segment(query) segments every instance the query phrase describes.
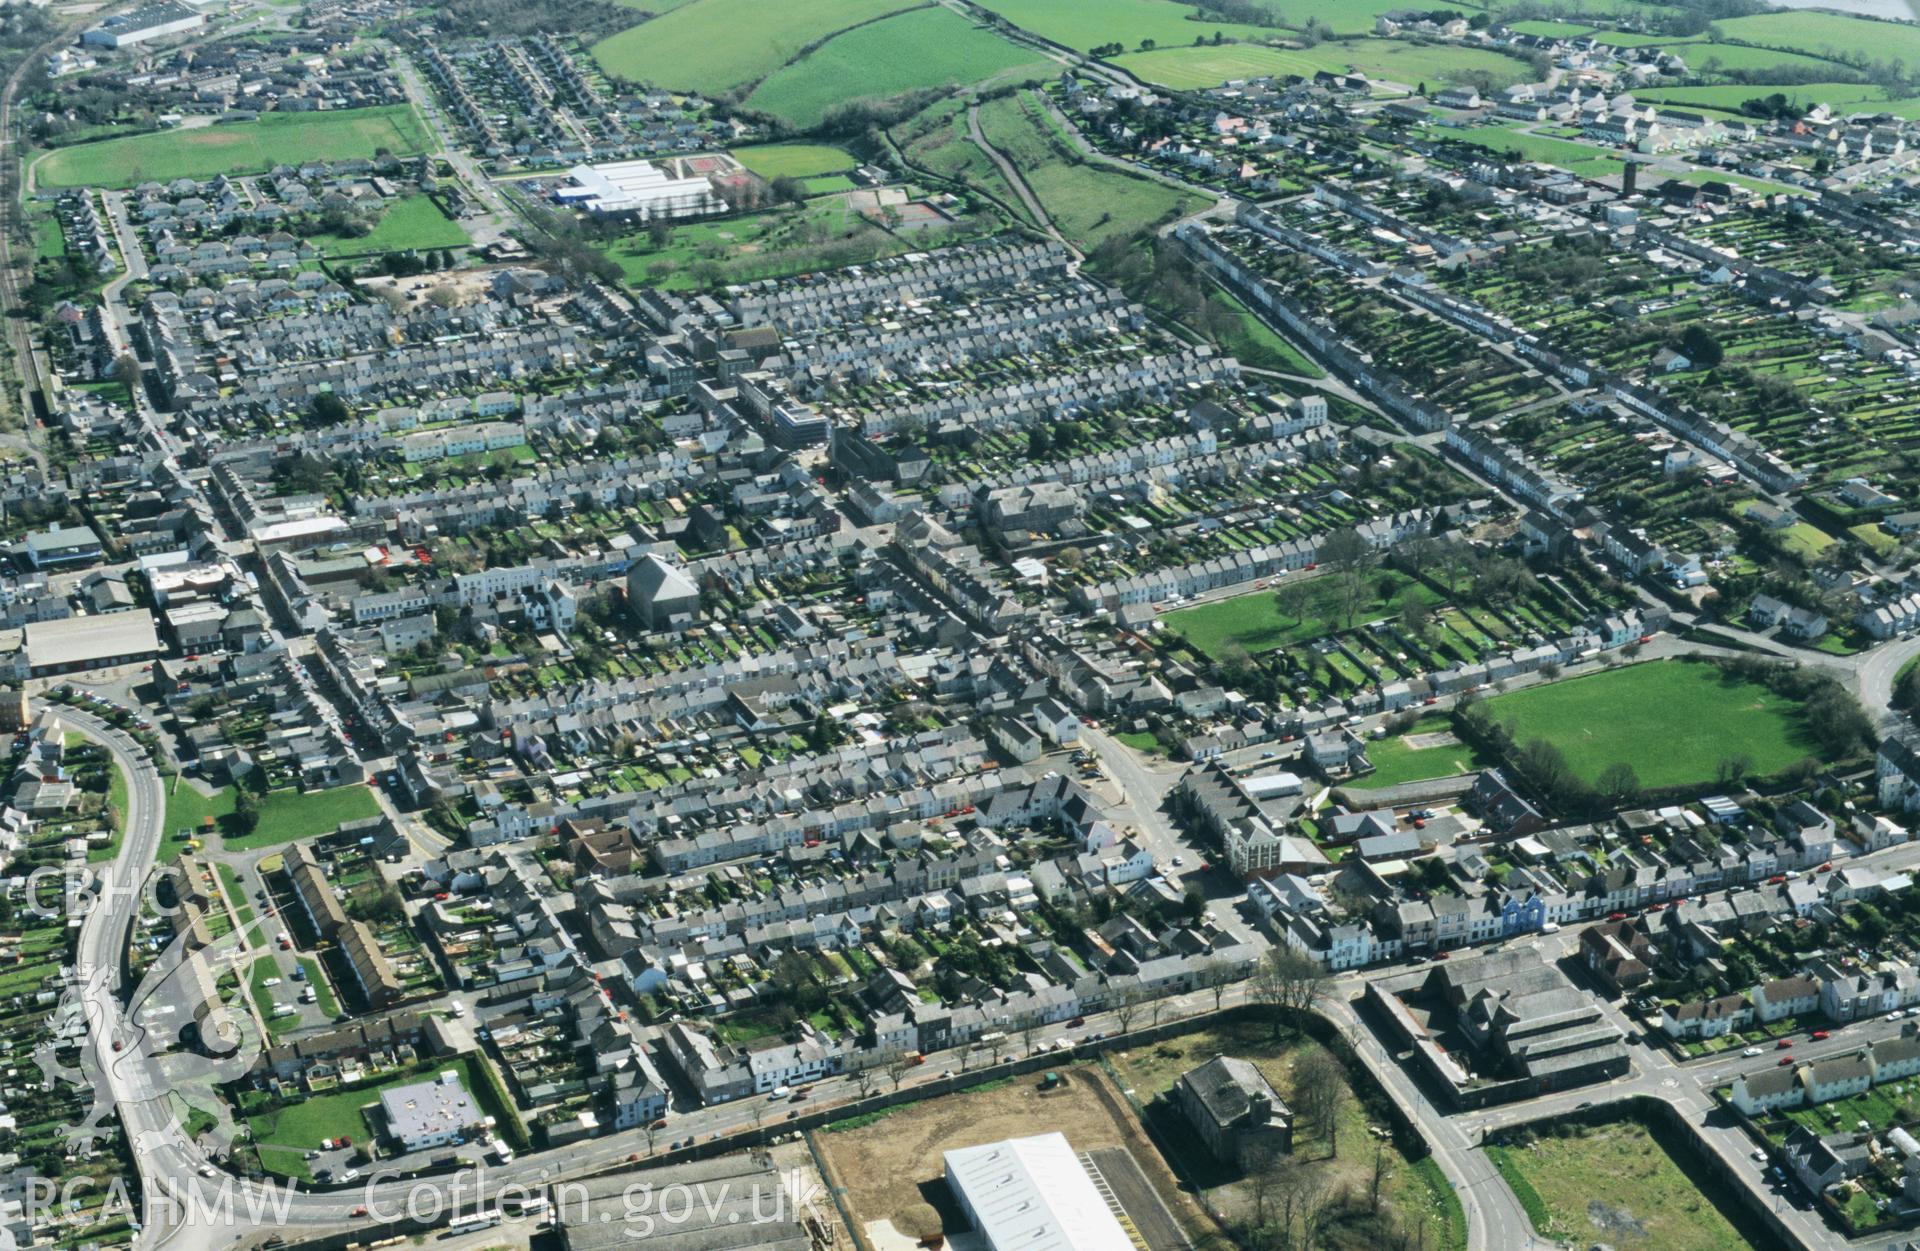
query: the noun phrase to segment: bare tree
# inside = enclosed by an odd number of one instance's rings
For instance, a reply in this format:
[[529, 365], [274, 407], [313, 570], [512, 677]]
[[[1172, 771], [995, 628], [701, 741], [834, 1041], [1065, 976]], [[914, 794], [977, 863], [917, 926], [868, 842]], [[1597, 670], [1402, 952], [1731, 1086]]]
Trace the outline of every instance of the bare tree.
[[1332, 980], [1322, 965], [1291, 947], [1279, 946], [1270, 949], [1252, 976], [1250, 989], [1253, 1000], [1268, 1007], [1275, 1035], [1279, 1034], [1283, 1025], [1288, 1019], [1311, 1010], [1329, 991]]
[[962, 1041], [957, 1048], [962, 1061], [962, 1072], [967, 1071], [970, 1065], [970, 1059], [977, 1046], [975, 1040], [969, 1038]]
[[878, 1076], [871, 1064], [864, 1064], [851, 1072], [850, 1076], [858, 1097], [863, 1100], [871, 1094]]
[[1293, 1095], [1296, 1105], [1314, 1123], [1317, 1132], [1328, 1144], [1330, 1155], [1337, 1156], [1337, 1123], [1347, 1084], [1345, 1071], [1337, 1059], [1324, 1049], [1317, 1049], [1295, 1066]]
[[1384, 1142], [1376, 1141], [1374, 1158], [1369, 1187], [1369, 1209], [1377, 1214], [1381, 1207], [1381, 1192], [1383, 1184], [1389, 1174], [1386, 1159]]
[[1122, 991], [1113, 1009], [1120, 1034], [1130, 1033], [1132, 1022], [1137, 1014], [1140, 1002], [1139, 991], [1132, 989]]
[[1031, 1053], [1033, 1049], [1033, 1042], [1041, 1023], [1029, 1016], [1019, 1028], [1021, 1040], [1021, 1052], [1026, 1053]]
[[885, 1067], [886, 1074], [891, 1082], [893, 1090], [897, 1092], [905, 1076], [913, 1065], [912, 1059], [905, 1055], [896, 1055], [888, 1060]]
[[1220, 1010], [1225, 992], [1235, 979], [1234, 969], [1218, 958], [1210, 958], [1200, 966], [1197, 977], [1198, 984], [1212, 993], [1215, 1012]]

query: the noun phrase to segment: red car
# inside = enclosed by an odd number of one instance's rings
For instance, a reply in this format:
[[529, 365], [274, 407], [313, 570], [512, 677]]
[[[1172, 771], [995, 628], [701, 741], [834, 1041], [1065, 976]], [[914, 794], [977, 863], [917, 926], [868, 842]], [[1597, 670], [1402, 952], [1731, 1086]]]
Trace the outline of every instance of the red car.
[[1814, 1041], [1820, 1041], [1830, 1038], [1830, 1031], [1823, 1029], [1812, 1031], [1810, 1038]]
[[1777, 1067], [1785, 1067], [1794, 1064], [1794, 1057], [1789, 1054], [1780, 1058], [1777, 1063]]
[[358, 1205], [351, 1211], [350, 1216], [358, 1218], [368, 1216], [368, 1208], [364, 1205]]
[[1627, 913], [1615, 911], [1609, 914], [1607, 920], [1616, 922], [1627, 919]]
[[1647, 912], [1665, 912], [1668, 906], [1664, 904], [1647, 904]]
[[1450, 952], [1446, 951], [1440, 951], [1435, 954], [1433, 958], [1437, 961], [1444, 961], [1450, 959]]
[[1790, 1038], [1781, 1038], [1776, 1045], [1776, 1050], [1785, 1050], [1790, 1048], [1794, 1044]]

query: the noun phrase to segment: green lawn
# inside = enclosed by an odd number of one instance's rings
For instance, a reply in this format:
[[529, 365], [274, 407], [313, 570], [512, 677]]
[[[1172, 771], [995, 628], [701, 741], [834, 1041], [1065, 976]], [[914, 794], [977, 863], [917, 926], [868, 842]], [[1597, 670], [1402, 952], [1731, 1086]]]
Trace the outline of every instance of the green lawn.
[[1232, 295], [1224, 291], [1216, 291], [1209, 297], [1224, 306], [1234, 318], [1234, 328], [1222, 336], [1222, 347], [1244, 364], [1317, 379], [1325, 376], [1324, 371]]
[[340, 1013], [339, 1005], [331, 986], [325, 976], [320, 963], [315, 957], [299, 957], [299, 963], [306, 975], [307, 983], [315, 989], [316, 1004], [323, 1015], [330, 1019]]
[[1343, 788], [1360, 790], [1384, 788], [1406, 783], [1453, 776], [1487, 767], [1495, 762], [1484, 760], [1473, 747], [1463, 742], [1437, 747], [1411, 748], [1405, 742], [1407, 735], [1450, 733], [1451, 723], [1446, 715], [1422, 719], [1405, 735], [1398, 735], [1368, 744], [1367, 753], [1376, 770], [1362, 778], [1343, 783]]
[[784, 176], [803, 178], [843, 172], [853, 169], [857, 163], [856, 158], [840, 148], [823, 144], [801, 143], [777, 143], [734, 149], [731, 154], [750, 171], [769, 180]]
[[370, 232], [361, 238], [319, 233], [308, 240], [330, 257], [372, 255], [413, 250], [465, 248], [471, 241], [461, 227], [446, 215], [432, 199], [423, 193], [403, 197], [388, 207]]
[[1743, 1251], [1750, 1245], [1726, 1214], [1716, 1207], [1645, 1128], [1636, 1122], [1619, 1122], [1489, 1151], [1504, 1174], [1520, 1179], [1514, 1187], [1535, 1222], [1545, 1216], [1546, 1226], [1537, 1233], [1583, 1246], [1600, 1241], [1623, 1251]]
[[232, 827], [234, 792], [230, 786], [208, 798], [188, 783], [169, 780], [164, 831], [169, 836], [182, 829], [192, 829], [197, 836], [210, 818], [215, 829], [222, 834], [222, 846], [236, 850], [254, 849], [332, 832], [341, 823], [379, 814], [378, 801], [363, 784], [304, 793], [290, 790], [274, 791], [259, 799], [259, 824], [251, 834], [241, 835]]
[[110, 768], [106, 807], [112, 813], [113, 831], [110, 842], [104, 847], [89, 850], [87, 858], [90, 863], [110, 862], [116, 858], [123, 843], [129, 806], [128, 781], [124, 772], [116, 762]]
[[[297, 1015], [278, 1017], [273, 1016], [276, 1001], [293, 1002], [297, 999], [297, 988], [291, 989], [281, 973], [272, 954], [256, 958], [251, 968], [249, 978], [254, 1003], [266, 1022], [268, 1033], [275, 1040], [297, 1028], [300, 1022]], [[264, 983], [275, 977], [281, 978], [281, 985], [269, 986]]]
[[747, 107], [771, 114], [800, 127], [816, 126], [837, 105], [861, 98], [883, 99], [920, 88], [968, 85], [1009, 73], [1037, 80], [1046, 77], [1050, 63], [942, 6], [915, 10], [849, 30], [762, 80], [745, 101]]
[[44, 188], [82, 186], [129, 187], [145, 181], [262, 172], [282, 162], [373, 157], [383, 149], [398, 155], [413, 155], [430, 149], [429, 133], [409, 105], [309, 113], [268, 113], [254, 121], [126, 137], [73, 146], [50, 152], [36, 167], [37, 185]]
[[1627, 666], [1493, 697], [1484, 704], [1497, 722], [1507, 726], [1517, 745], [1541, 738], [1560, 747], [1575, 774], [1590, 784], [1612, 763], [1626, 763], [1634, 768], [1642, 787], [1678, 786], [1712, 779], [1720, 762], [1742, 752], [1751, 759], [1753, 776], [1770, 775], [1819, 750], [1804, 730], [1798, 706], [1755, 684], [1726, 678], [1718, 667], [1701, 662], [1661, 661]]
[[[1911, 66], [1920, 62], [1920, 27], [1907, 23], [1879, 21], [1820, 11], [1789, 11], [1734, 18], [1714, 23], [1723, 38], [1740, 40], [1772, 48], [1787, 49], [1819, 55], [1859, 56], [1872, 61], [1900, 60]], [[1693, 53], [1687, 54], [1689, 68], [1698, 69]]]
[[763, 0], [692, 0], [670, 12], [599, 41], [591, 53], [609, 75], [637, 83], [721, 93], [768, 77], [806, 49], [848, 28], [916, 5], [915, 0], [809, 0], [805, 3], [768, 4]]
[[300, 1151], [316, 1148], [322, 1140], [346, 1136], [357, 1142], [370, 1141], [374, 1134], [362, 1109], [378, 1104], [380, 1094], [387, 1089], [433, 1079], [439, 1071], [450, 1068], [461, 1072], [464, 1087], [478, 1099], [479, 1086], [468, 1067], [481, 1057], [463, 1056], [440, 1065], [428, 1066], [312, 1097], [288, 1107], [247, 1118], [259, 1145], [278, 1146]]
[[[1164, 615], [1169, 629], [1182, 635], [1192, 646], [1211, 657], [1230, 642], [1256, 654], [1332, 633], [1347, 626], [1334, 577], [1319, 577], [1308, 580], [1309, 593], [1299, 618], [1282, 612], [1272, 587]], [[1435, 605], [1442, 599], [1436, 591], [1401, 574], [1388, 571], [1369, 576], [1366, 599], [1357, 607], [1353, 620], [1356, 625], [1388, 614], [1410, 595]], [[1287, 576], [1296, 579], [1306, 576], [1298, 573]]]
[[1679, 107], [1711, 108], [1737, 114], [1745, 102], [1779, 93], [1797, 105], [1826, 104], [1843, 111], [1859, 108], [1869, 110], [1887, 102], [1885, 90], [1869, 83], [1826, 82], [1782, 86], [1731, 84], [1708, 86], [1639, 89], [1634, 92], [1634, 99]]

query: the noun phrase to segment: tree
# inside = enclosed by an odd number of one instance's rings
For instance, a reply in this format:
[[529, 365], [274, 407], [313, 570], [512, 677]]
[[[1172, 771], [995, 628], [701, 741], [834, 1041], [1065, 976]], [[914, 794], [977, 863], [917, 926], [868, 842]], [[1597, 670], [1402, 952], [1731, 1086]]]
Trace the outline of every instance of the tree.
[[316, 422], [323, 425], [333, 425], [347, 420], [350, 414], [346, 404], [337, 394], [327, 390], [315, 396], [310, 406], [311, 415]]
[[1132, 1022], [1138, 1013], [1141, 1000], [1139, 991], [1132, 989], [1122, 991], [1113, 1009], [1119, 1032], [1123, 1034], [1130, 1032]]
[[1330, 532], [1321, 541], [1318, 551], [1318, 563], [1340, 572], [1362, 570], [1372, 563], [1373, 550], [1354, 528], [1349, 527]]
[[1681, 335], [1681, 349], [1695, 366], [1708, 369], [1718, 366], [1724, 358], [1724, 348], [1716, 337], [1699, 322], [1688, 326]]
[[1604, 769], [1597, 779], [1596, 788], [1601, 796], [1616, 806], [1629, 802], [1640, 791], [1640, 784], [1635, 770], [1626, 762], [1617, 762]]
[[1548, 740], [1534, 739], [1522, 746], [1516, 755], [1516, 763], [1521, 771], [1537, 789], [1551, 801], [1563, 798], [1575, 788], [1577, 783], [1571, 767], [1560, 749]]
[[1197, 984], [1202, 988], [1212, 992], [1215, 1012], [1220, 1011], [1225, 990], [1236, 980], [1232, 967], [1217, 958], [1210, 958], [1200, 966], [1197, 976]]
[[1750, 755], [1744, 752], [1739, 752], [1723, 758], [1716, 764], [1716, 780], [1723, 785], [1738, 783], [1750, 772], [1753, 766], [1753, 761]]
[[870, 1064], [863, 1064], [851, 1072], [851, 1078], [856, 1090], [857, 1098], [864, 1099], [871, 1094], [878, 1075]]
[[1282, 615], [1298, 623], [1303, 621], [1307, 605], [1311, 597], [1311, 589], [1307, 582], [1297, 579], [1288, 579], [1282, 583], [1275, 593], [1276, 608]]
[[258, 826], [260, 816], [258, 803], [252, 792], [243, 784], [237, 784], [235, 790], [235, 798], [232, 819], [241, 835], [252, 834]]
[[1316, 1049], [1294, 1067], [1294, 1095], [1295, 1105], [1315, 1124], [1317, 1134], [1328, 1143], [1330, 1155], [1337, 1156], [1337, 1139], [1338, 1117], [1347, 1084], [1345, 1070], [1329, 1051]]
[[913, 1066], [913, 1061], [906, 1054], [892, 1056], [886, 1063], [885, 1071], [894, 1091], [897, 1092], [906, 1074]]

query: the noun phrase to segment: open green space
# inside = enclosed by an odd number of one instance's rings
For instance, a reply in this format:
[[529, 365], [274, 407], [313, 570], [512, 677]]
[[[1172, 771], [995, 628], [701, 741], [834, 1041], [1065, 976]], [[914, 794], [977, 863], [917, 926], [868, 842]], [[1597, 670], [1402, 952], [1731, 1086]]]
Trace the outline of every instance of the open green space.
[[1193, 6], [1168, 0], [982, 0], [982, 5], [1024, 30], [1082, 52], [1115, 42], [1137, 49], [1145, 42], [1161, 46], [1192, 45], [1199, 38], [1211, 39], [1216, 31], [1231, 39], [1255, 41], [1286, 37], [1286, 31], [1214, 20]]
[[430, 149], [428, 131], [408, 104], [373, 108], [302, 113], [266, 113], [256, 120], [119, 138], [58, 149], [41, 158], [35, 168], [36, 185], [45, 188], [84, 186], [123, 188], [151, 180], [164, 181], [185, 177], [205, 180], [217, 175], [263, 172], [282, 162], [371, 158], [382, 152], [411, 156]]
[[379, 815], [379, 804], [367, 787], [358, 784], [325, 790], [305, 792], [285, 790], [271, 792], [258, 798], [259, 820], [252, 833], [241, 833], [234, 821], [235, 790], [229, 786], [208, 797], [186, 781], [168, 778], [164, 833], [171, 837], [181, 830], [192, 830], [191, 837], [204, 837], [203, 831], [210, 826], [221, 834], [223, 847], [233, 850], [248, 850], [329, 833], [343, 822]]
[[1414, 782], [1453, 776], [1485, 768], [1497, 762], [1484, 759], [1475, 747], [1461, 740], [1445, 746], [1413, 747], [1406, 740], [1413, 736], [1451, 733], [1451, 722], [1445, 715], [1422, 719], [1405, 733], [1370, 743], [1366, 749], [1375, 770], [1361, 778], [1342, 783], [1343, 788], [1360, 790], [1379, 789]]
[[1789, 50], [1723, 43], [1689, 43], [1675, 49], [1686, 61], [1689, 70], [1696, 74], [1712, 75], [1732, 71], [1772, 74], [1789, 69], [1799, 76], [1815, 73], [1832, 77], [1845, 72], [1846, 67], [1824, 58]]
[[1475, 127], [1462, 135], [1463, 140], [1502, 155], [1512, 155], [1524, 160], [1547, 163], [1583, 176], [1600, 177], [1619, 172], [1622, 161], [1619, 153], [1594, 145], [1529, 132], [1514, 124]]
[[1863, 58], [1869, 61], [1901, 60], [1910, 67], [1920, 62], [1920, 26], [1810, 10], [1797, 10], [1731, 18], [1714, 23], [1721, 37], [1777, 49], [1789, 49], [1825, 56]]
[[465, 247], [471, 242], [460, 226], [447, 216], [431, 198], [423, 193], [401, 197], [387, 207], [369, 233], [357, 237], [324, 233], [308, 237], [309, 241], [329, 257], [351, 256]]
[[1134, 235], [1177, 217], [1191, 205], [1192, 198], [1174, 187], [1100, 162], [1075, 160], [1078, 154], [1037, 103], [1022, 94], [989, 101], [980, 109], [980, 126], [987, 139], [1018, 170], [1061, 232], [1086, 251], [1113, 237]]
[[320, 961], [313, 957], [301, 956], [298, 962], [305, 973], [307, 984], [314, 988], [316, 1004], [322, 1014], [330, 1019], [340, 1013], [339, 1005], [331, 986], [323, 972]]
[[1585, 1246], [1601, 1242], [1623, 1251], [1743, 1251], [1752, 1244], [1646, 1128], [1637, 1122], [1618, 1122], [1596, 1127], [1568, 1127], [1565, 1134], [1535, 1137], [1523, 1144], [1489, 1147], [1488, 1153], [1517, 1194], [1541, 1235]]
[[1807, 108], [1817, 104], [1825, 104], [1842, 111], [1874, 109], [1889, 102], [1885, 90], [1872, 84], [1844, 82], [1821, 82], [1780, 86], [1731, 84], [1708, 86], [1652, 88], [1635, 90], [1635, 100], [1674, 106], [1715, 109], [1738, 114], [1746, 101], [1765, 98], [1777, 93], [1798, 107]]
[[1525, 63], [1494, 52], [1448, 44], [1419, 44], [1403, 40], [1364, 38], [1320, 43], [1310, 48], [1286, 49], [1240, 45], [1166, 47], [1114, 57], [1114, 62], [1143, 79], [1178, 90], [1214, 87], [1229, 79], [1272, 74], [1310, 76], [1321, 71], [1361, 73], [1372, 79], [1401, 84], [1411, 89], [1424, 81], [1430, 85], [1459, 81], [1470, 73], [1485, 74], [1497, 88], [1520, 81], [1528, 75]]
[[1220, 289], [1209, 297], [1225, 307], [1233, 316], [1232, 328], [1221, 334], [1221, 346], [1244, 364], [1312, 378], [1325, 377], [1322, 369], [1230, 293]]
[[638, 231], [614, 240], [604, 249], [630, 283], [682, 290], [779, 277], [861, 263], [935, 245], [952, 237], [953, 232], [929, 232], [895, 235], [862, 217], [843, 195], [810, 200], [800, 209], [785, 208], [718, 221], [674, 224], [660, 242], [648, 231]]
[[[1214, 658], [1228, 645], [1236, 645], [1253, 655], [1334, 633], [1348, 624], [1336, 577], [1311, 578], [1299, 615], [1282, 609], [1275, 591], [1270, 588], [1165, 614], [1168, 629], [1180, 634], [1196, 649]], [[1393, 612], [1409, 596], [1436, 605], [1442, 599], [1435, 589], [1392, 570], [1369, 575], [1363, 600], [1356, 605], [1352, 620], [1355, 625]]]
[[849, 30], [764, 78], [745, 101], [748, 108], [766, 112], [802, 128], [816, 126], [833, 107], [862, 98], [883, 99], [921, 88], [968, 85], [1006, 74], [1041, 79], [1054, 65], [945, 7], [917, 9]]
[[733, 149], [731, 153], [745, 168], [765, 179], [784, 177], [808, 178], [852, 170], [857, 164], [856, 158], [842, 149], [830, 145], [807, 143], [777, 143]]
[[1745, 754], [1753, 776], [1769, 775], [1819, 751], [1804, 726], [1799, 705], [1755, 683], [1733, 678], [1712, 664], [1686, 661], [1662, 661], [1631, 665], [1492, 697], [1483, 704], [1495, 722], [1507, 726], [1516, 745], [1544, 739], [1562, 750], [1574, 775], [1590, 785], [1613, 763], [1632, 766], [1642, 786], [1658, 788], [1712, 780], [1721, 761]]
[[766, 78], [810, 47], [849, 27], [919, 5], [913, 0], [808, 0], [804, 3], [768, 4], [763, 0], [693, 0], [667, 13], [595, 43], [591, 53], [608, 74], [634, 82], [718, 94]]

